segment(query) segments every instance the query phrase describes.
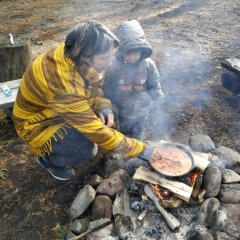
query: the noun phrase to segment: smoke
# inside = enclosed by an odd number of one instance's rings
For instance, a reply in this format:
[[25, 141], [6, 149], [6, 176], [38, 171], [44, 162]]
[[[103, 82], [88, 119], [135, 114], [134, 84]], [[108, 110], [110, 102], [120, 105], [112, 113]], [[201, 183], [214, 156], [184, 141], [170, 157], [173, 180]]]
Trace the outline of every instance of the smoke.
[[232, 163], [228, 160], [224, 158], [219, 158], [218, 160], [213, 162], [215, 166], [216, 166], [220, 169], [224, 169], [226, 168], [228, 169], [232, 167]]
[[194, 47], [171, 47], [171, 46], [162, 49], [161, 53], [157, 57], [157, 64], [159, 71], [161, 84], [164, 95], [164, 100], [160, 111], [157, 112], [152, 109], [152, 113], [154, 115], [153, 125], [157, 127], [157, 132], [163, 132], [159, 135], [159, 139], [170, 140], [171, 129], [176, 129], [179, 123], [185, 121], [189, 114], [191, 114], [191, 108], [194, 109], [202, 107], [207, 104], [212, 100], [212, 94], [210, 88], [210, 84], [211, 76], [214, 76], [214, 64], [209, 55], [205, 50]]

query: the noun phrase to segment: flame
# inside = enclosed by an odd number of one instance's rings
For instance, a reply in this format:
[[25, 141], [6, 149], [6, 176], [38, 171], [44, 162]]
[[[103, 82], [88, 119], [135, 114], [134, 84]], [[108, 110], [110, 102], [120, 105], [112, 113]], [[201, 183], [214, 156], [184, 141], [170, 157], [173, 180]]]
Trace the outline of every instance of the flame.
[[171, 192], [167, 190], [162, 188], [158, 185], [154, 184], [150, 184], [150, 188], [158, 199], [161, 200], [163, 200], [165, 196], [166, 197], [167, 197], [171, 195], [170, 193]]
[[194, 170], [189, 173], [190, 183], [189, 182], [190, 187], [194, 187], [196, 180], [199, 176], [202, 176], [202, 172], [198, 170]]

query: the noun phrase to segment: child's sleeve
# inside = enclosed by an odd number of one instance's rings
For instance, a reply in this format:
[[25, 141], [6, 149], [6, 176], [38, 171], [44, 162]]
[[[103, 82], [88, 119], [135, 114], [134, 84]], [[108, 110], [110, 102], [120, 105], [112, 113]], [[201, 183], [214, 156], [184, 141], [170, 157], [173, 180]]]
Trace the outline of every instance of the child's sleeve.
[[159, 73], [155, 64], [153, 61], [154, 60], [148, 59], [150, 60], [149, 63], [148, 75], [147, 84], [147, 89], [149, 94], [154, 101], [158, 99], [163, 98], [163, 94], [161, 86]]
[[114, 101], [114, 95], [113, 93], [115, 92], [114, 87], [114, 71], [111, 67], [111, 66], [105, 70], [103, 76], [103, 83], [102, 87], [104, 94], [104, 96], [112, 101]]

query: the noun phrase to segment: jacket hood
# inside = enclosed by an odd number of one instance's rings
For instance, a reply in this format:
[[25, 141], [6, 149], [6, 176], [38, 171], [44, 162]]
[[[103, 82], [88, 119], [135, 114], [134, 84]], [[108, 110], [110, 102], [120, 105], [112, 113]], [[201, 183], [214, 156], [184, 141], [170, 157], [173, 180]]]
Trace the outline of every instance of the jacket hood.
[[141, 59], [149, 58], [152, 54], [152, 48], [151, 46], [146, 39], [145, 36], [144, 32], [138, 21], [134, 20], [130, 20], [132, 21], [127, 21], [120, 24], [118, 30], [117, 37], [119, 38], [120, 42], [120, 46], [117, 51], [116, 54], [116, 58], [120, 59], [126, 52], [133, 50], [140, 50], [141, 52]]

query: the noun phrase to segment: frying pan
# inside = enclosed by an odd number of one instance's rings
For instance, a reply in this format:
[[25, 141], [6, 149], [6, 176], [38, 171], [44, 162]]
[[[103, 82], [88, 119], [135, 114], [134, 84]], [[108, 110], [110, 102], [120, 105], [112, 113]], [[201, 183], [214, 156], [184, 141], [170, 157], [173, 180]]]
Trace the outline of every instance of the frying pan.
[[192, 169], [194, 165], [194, 159], [191, 153], [184, 147], [178, 144], [170, 143], [163, 143], [156, 146], [156, 147], [161, 153], [163, 157], [160, 161], [153, 162], [149, 162], [150, 165], [158, 172], [162, 175], [169, 177], [176, 177], [184, 175], [192, 170]]

